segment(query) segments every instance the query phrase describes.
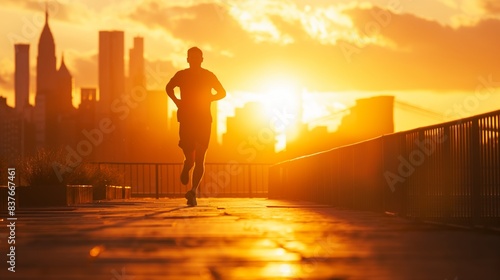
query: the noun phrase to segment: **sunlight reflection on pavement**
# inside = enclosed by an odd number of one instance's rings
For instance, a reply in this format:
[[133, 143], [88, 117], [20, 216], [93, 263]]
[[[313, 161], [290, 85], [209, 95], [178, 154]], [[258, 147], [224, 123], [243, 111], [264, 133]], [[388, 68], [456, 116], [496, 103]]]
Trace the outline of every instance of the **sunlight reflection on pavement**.
[[[495, 236], [437, 228], [375, 213], [348, 211], [305, 203], [260, 199], [206, 199], [200, 199], [198, 207], [184, 207], [184, 199], [134, 200], [127, 203], [111, 202], [82, 206], [71, 211], [24, 211], [19, 213], [19, 261], [23, 263], [15, 274], [8, 275], [10, 279], [250, 279], [408, 279], [408, 277], [440, 279], [452, 278], [456, 275], [481, 275], [480, 280], [499, 275], [493, 264], [499, 261], [500, 239]], [[0, 271], [3, 280], [5, 271]]]

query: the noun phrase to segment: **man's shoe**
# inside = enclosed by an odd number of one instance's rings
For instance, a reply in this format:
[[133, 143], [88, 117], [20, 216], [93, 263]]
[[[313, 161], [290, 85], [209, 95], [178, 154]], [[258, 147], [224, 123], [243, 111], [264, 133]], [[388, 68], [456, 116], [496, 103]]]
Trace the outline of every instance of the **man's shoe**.
[[189, 182], [189, 173], [190, 169], [187, 168], [185, 164], [184, 165], [180, 176], [180, 180], [183, 185], [187, 185]]
[[191, 191], [186, 192], [185, 197], [187, 200], [187, 205], [191, 207], [197, 206], [196, 193], [194, 191], [190, 190]]

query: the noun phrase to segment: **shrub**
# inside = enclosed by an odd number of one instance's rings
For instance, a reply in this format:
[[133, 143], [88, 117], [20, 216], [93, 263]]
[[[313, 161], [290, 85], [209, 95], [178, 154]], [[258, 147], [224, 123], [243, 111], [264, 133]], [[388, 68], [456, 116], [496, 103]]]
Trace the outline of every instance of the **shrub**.
[[53, 167], [54, 162], [61, 162], [64, 157], [62, 151], [57, 151], [45, 150], [41, 149], [36, 152], [33, 156], [21, 160], [20, 167], [20, 173], [27, 185], [32, 186], [60, 186], [65, 185], [64, 178], [60, 181]]
[[26, 207], [51, 206], [60, 206], [66, 204], [66, 185], [93, 185], [93, 199], [98, 200], [105, 199], [105, 191], [106, 185], [114, 185], [121, 182], [121, 175], [115, 170], [104, 167], [99, 167], [94, 164], [88, 164], [84, 163], [77, 166], [70, 171], [66, 172], [63, 177], [58, 177], [54, 167], [56, 163], [63, 162], [65, 155], [62, 150], [58, 151], [46, 150], [38, 150], [36, 154], [21, 161], [18, 174], [22, 174], [24, 180], [28, 187], [21, 189], [22, 195], [21, 201]]
[[97, 186], [111, 184], [116, 184], [120, 181], [121, 175], [108, 168], [99, 168], [98, 166], [89, 164], [80, 164], [70, 172], [65, 173], [63, 177], [59, 178], [54, 168], [54, 164], [58, 162], [64, 162], [64, 158], [65, 154], [61, 151], [40, 150], [33, 156], [22, 160], [20, 167], [23, 178], [29, 186], [54, 186], [77, 185], [90, 185]]
[[68, 181], [72, 184], [90, 184], [94, 186], [102, 186], [106, 185], [117, 184], [120, 182], [121, 176], [115, 171], [107, 167], [99, 167], [93, 164], [82, 164], [69, 176]]

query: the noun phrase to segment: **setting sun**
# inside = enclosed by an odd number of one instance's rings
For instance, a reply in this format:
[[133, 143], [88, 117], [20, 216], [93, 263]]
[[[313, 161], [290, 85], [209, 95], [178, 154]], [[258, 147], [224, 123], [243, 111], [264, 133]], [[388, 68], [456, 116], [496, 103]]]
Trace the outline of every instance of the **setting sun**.
[[277, 79], [269, 81], [263, 85], [263, 91], [261, 95], [261, 101], [265, 106], [268, 114], [270, 115], [274, 114], [276, 110], [287, 110], [287, 112], [296, 116], [299, 117], [300, 111], [301, 93], [299, 88], [294, 82], [293, 78], [288, 79], [282, 78], [277, 78]]
[[[270, 78], [267, 82], [263, 84], [263, 90], [260, 96], [260, 100], [264, 105], [268, 118], [273, 121], [273, 126], [272, 128], [276, 134], [276, 140], [275, 151], [281, 151], [285, 149], [287, 140], [296, 137], [300, 125], [302, 121], [302, 93], [294, 78], [290, 77], [277, 76], [276, 78]], [[275, 122], [272, 120], [278, 120]]]

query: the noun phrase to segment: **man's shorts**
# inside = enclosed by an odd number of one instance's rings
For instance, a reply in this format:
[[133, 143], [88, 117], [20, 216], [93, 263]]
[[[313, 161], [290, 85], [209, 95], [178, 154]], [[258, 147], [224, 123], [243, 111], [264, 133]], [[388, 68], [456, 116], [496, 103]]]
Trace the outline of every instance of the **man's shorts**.
[[180, 139], [179, 143], [179, 147], [186, 151], [193, 151], [196, 149], [201, 149], [205, 150], [208, 149], [211, 131], [211, 122], [201, 122], [197, 123], [185, 122], [179, 122], [179, 135]]

